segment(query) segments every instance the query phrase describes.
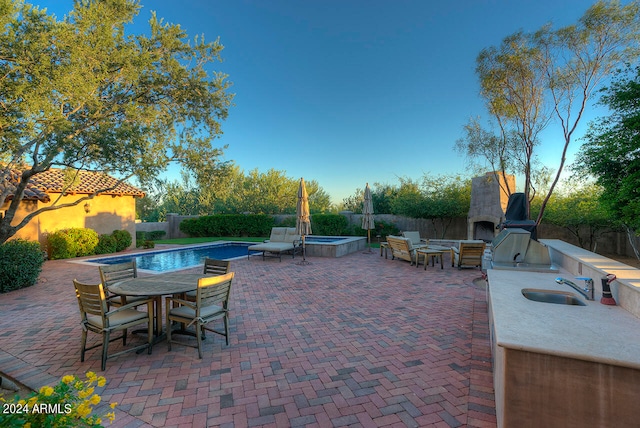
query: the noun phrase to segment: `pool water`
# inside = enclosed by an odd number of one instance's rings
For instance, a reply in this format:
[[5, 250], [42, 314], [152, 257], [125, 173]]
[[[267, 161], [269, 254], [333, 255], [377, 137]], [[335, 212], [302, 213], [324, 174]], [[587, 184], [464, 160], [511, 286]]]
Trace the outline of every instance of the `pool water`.
[[114, 264], [128, 262], [135, 258], [138, 269], [142, 269], [157, 272], [164, 272], [189, 268], [204, 264], [204, 258], [211, 258], [225, 260], [247, 255], [248, 248], [252, 243], [226, 243], [186, 248], [179, 248], [136, 255], [120, 256], [87, 260], [86, 262], [104, 264]]

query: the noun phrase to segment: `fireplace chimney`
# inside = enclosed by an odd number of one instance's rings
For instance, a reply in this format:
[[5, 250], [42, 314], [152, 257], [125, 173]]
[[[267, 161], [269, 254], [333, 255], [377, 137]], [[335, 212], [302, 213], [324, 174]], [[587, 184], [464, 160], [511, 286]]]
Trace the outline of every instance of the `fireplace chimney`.
[[471, 195], [471, 200], [468, 218], [468, 231], [467, 235], [468, 239], [481, 239], [487, 241], [491, 241], [498, 232], [497, 226], [505, 220], [504, 216], [510, 193], [515, 191], [515, 176], [494, 171], [488, 172], [483, 176], [472, 178]]

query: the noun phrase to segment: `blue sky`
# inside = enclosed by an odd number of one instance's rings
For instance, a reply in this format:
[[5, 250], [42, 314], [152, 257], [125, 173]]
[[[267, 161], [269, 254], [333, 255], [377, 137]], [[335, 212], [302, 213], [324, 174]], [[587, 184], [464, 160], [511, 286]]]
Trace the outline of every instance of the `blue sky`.
[[[463, 136], [463, 127], [471, 117], [486, 117], [475, 69], [475, 59], [481, 49], [499, 44], [504, 37], [518, 30], [533, 31], [552, 21], [556, 27], [574, 23], [593, 2], [582, 0], [294, 0], [142, 0], [143, 9], [134, 26], [144, 32], [151, 9], [168, 22], [179, 23], [191, 37], [203, 34], [208, 41], [220, 37], [225, 61], [214, 68], [228, 74], [236, 97], [218, 143], [229, 145], [224, 155], [247, 172], [256, 168], [264, 173], [271, 168], [285, 171], [288, 177], [317, 181], [337, 204], [367, 182], [397, 184], [399, 176], [418, 179], [425, 174], [468, 174], [465, 159], [452, 150], [455, 142]], [[562, 131], [552, 124], [544, 135], [541, 157], [553, 169], [558, 165]], [[36, 4], [61, 17], [72, 8], [72, 0], [35, 1]], [[578, 149], [580, 143], [575, 141], [571, 153]], [[578, 136], [587, 128], [585, 120]], [[594, 110], [585, 118], [592, 119]]]

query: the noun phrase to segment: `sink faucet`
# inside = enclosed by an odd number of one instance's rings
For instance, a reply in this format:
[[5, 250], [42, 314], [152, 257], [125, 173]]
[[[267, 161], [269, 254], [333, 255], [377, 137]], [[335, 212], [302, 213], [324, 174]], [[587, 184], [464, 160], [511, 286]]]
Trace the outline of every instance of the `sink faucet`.
[[585, 287], [581, 288], [570, 280], [560, 277], [559, 277], [554, 280], [559, 284], [564, 284], [568, 285], [580, 293], [584, 297], [588, 300], [594, 300], [594, 283], [592, 278], [586, 277], [576, 277], [576, 279], [585, 281]]

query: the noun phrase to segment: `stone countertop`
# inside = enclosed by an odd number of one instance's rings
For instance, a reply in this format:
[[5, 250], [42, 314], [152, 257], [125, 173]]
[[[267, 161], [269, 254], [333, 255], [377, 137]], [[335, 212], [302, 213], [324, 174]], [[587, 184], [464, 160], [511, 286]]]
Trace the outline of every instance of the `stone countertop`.
[[[488, 291], [493, 317], [494, 340], [496, 345], [506, 348], [560, 356], [613, 365], [640, 369], [640, 320], [619, 306], [608, 306], [600, 303], [600, 296], [597, 292], [594, 301], [588, 301], [577, 292], [567, 285], [557, 284], [554, 278], [561, 276], [581, 286], [584, 282], [565, 272], [555, 273], [523, 272], [488, 269]], [[530, 288], [570, 292], [587, 303], [587, 306], [576, 306], [530, 301], [521, 294], [522, 288]]]

